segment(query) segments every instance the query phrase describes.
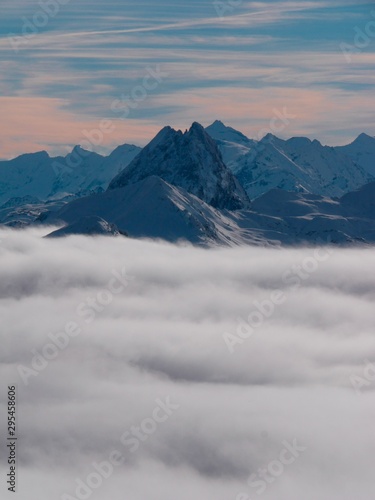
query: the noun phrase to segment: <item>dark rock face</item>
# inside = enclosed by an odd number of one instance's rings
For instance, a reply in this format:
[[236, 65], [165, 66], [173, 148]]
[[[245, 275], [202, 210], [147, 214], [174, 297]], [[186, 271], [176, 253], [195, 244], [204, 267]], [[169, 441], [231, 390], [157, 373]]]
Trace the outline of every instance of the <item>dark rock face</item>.
[[194, 123], [190, 129], [184, 133], [175, 130], [170, 127], [165, 127], [120, 174], [113, 179], [108, 189], [116, 189], [142, 180], [152, 175], [156, 175], [175, 186], [182, 188], [198, 197], [215, 208], [233, 210], [249, 208], [250, 202], [244, 190], [237, 180], [224, 163], [215, 141], [208, 135], [200, 124]]

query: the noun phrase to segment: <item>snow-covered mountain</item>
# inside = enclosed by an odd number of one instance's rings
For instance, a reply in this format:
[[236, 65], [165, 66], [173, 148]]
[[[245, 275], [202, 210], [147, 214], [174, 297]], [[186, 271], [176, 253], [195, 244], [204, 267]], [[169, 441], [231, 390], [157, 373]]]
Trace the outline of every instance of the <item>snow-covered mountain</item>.
[[210, 125], [211, 126], [206, 127], [206, 131], [211, 137], [217, 141], [232, 143], [236, 144], [240, 144], [244, 146], [250, 147], [256, 143], [247, 137], [241, 132], [229, 126], [226, 126], [221, 120], [217, 120]]
[[[375, 140], [368, 136], [362, 137], [354, 147], [347, 146], [351, 152], [350, 156], [345, 148], [323, 146], [319, 141], [301, 137], [295, 137], [285, 141], [269, 134], [258, 142], [246, 138], [239, 132], [216, 121], [206, 129], [216, 141], [228, 166], [237, 177], [251, 199], [257, 198], [271, 189], [277, 188], [292, 191], [310, 193], [333, 197], [340, 196], [371, 181], [373, 177], [369, 166], [373, 160], [372, 152], [373, 140], [375, 149]], [[362, 157], [362, 163], [358, 161], [358, 157]], [[366, 151], [362, 156], [359, 152]]]
[[[372, 182], [355, 191], [348, 193], [340, 198], [331, 198], [303, 193], [289, 192], [277, 189], [272, 190], [254, 201], [252, 209], [260, 216], [258, 220], [261, 226], [265, 224], [270, 225], [270, 218], [279, 221], [279, 226], [282, 233], [281, 241], [296, 243], [331, 243], [339, 244], [368, 243], [375, 244], [375, 182]], [[266, 220], [261, 219], [266, 216]]]
[[[73, 234], [127, 234], [131, 237], [159, 238], [174, 242], [182, 240], [201, 245], [222, 245], [251, 244], [264, 245], [332, 242], [338, 244], [375, 243], [375, 183], [371, 174], [375, 139], [362, 133], [351, 145], [336, 148], [323, 146], [317, 141], [302, 137], [283, 140], [270, 134], [257, 143], [241, 133], [217, 120], [206, 130], [196, 122], [184, 133], [165, 126], [143, 150], [132, 146], [122, 145], [106, 157], [76, 147], [66, 158], [50, 158], [46, 152], [24, 155], [7, 162], [0, 162], [0, 223], [20, 228], [31, 223], [63, 225], [53, 236]], [[254, 200], [251, 204], [243, 186]]]
[[256, 228], [253, 232], [241, 230], [231, 212], [217, 210], [194, 195], [174, 186], [155, 176], [150, 176], [140, 181], [120, 188], [108, 190], [106, 192], [78, 199], [70, 203], [57, 212], [52, 214], [43, 221], [49, 224], [70, 224], [85, 217], [95, 215], [113, 223], [122, 231], [127, 233], [131, 237], [137, 237], [158, 238], [175, 242], [181, 240], [188, 241], [195, 244], [239, 244], [245, 241], [254, 243], [262, 241], [258, 236]]
[[37, 153], [22, 155], [12, 160], [6, 161], [0, 161], [0, 205], [4, 205], [11, 199], [33, 197], [43, 201], [64, 197], [68, 194], [79, 196], [87, 192], [105, 190], [110, 182], [139, 152], [141, 148], [130, 145], [124, 145], [119, 147], [110, 155], [106, 157], [85, 150], [77, 146], [65, 157], [51, 157], [44, 151]]
[[340, 153], [332, 147], [323, 146], [316, 140], [312, 141], [305, 137], [294, 138], [284, 141], [270, 134], [259, 142], [255, 152], [251, 152], [243, 158], [241, 167], [237, 171], [236, 175], [251, 198], [255, 198], [274, 188], [280, 188], [285, 190], [318, 194], [323, 196], [338, 197], [369, 182], [373, 179], [364, 169], [357, 165], [348, 157]]
[[251, 209], [231, 211], [216, 209], [197, 197], [180, 188], [167, 183], [159, 177], [152, 176], [133, 184], [75, 200], [44, 218], [46, 224], [74, 224], [79, 227], [85, 217], [100, 217], [113, 224], [131, 237], [156, 238], [174, 242], [183, 241], [201, 245], [231, 245], [248, 244], [265, 246], [287, 244], [338, 244], [375, 243], [375, 182], [368, 185], [339, 199], [304, 193], [289, 192], [275, 188], [254, 201]]
[[231, 171], [235, 174], [240, 166], [242, 157], [246, 155], [256, 147], [257, 142], [246, 137], [245, 135], [231, 127], [226, 126], [223, 122], [217, 120], [205, 129], [206, 131], [216, 142], [222, 155], [224, 163], [229, 167]]
[[341, 153], [351, 158], [354, 162], [362, 167], [366, 171], [374, 177], [375, 177], [375, 137], [372, 137], [364, 133], [362, 133], [351, 143], [347, 145], [343, 146], [336, 147], [335, 149]]
[[2, 205], [12, 198], [21, 198], [29, 196], [43, 200], [47, 199], [55, 180], [56, 176], [51, 166], [51, 159], [45, 150], [42, 152], [22, 155], [12, 160], [0, 162], [0, 204]]
[[150, 176], [158, 176], [174, 186], [178, 186], [216, 208], [235, 210], [250, 207], [250, 201], [238, 181], [224, 163], [219, 150], [214, 140], [208, 135], [200, 124], [193, 123], [192, 128], [184, 133], [180, 130], [176, 131], [170, 127], [163, 128], [156, 136], [140, 153], [109, 185], [110, 190], [133, 184]]

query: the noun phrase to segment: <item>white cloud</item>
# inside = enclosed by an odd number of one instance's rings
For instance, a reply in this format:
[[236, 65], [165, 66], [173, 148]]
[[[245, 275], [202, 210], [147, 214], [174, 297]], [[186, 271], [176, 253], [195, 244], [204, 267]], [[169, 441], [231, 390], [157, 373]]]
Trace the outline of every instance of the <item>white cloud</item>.
[[[358, 395], [350, 381], [353, 374], [364, 377], [365, 361], [375, 362], [373, 323], [374, 281], [374, 258], [372, 249], [336, 249], [297, 290], [283, 283], [282, 274], [313, 254], [312, 248], [275, 250], [255, 248], [207, 250], [125, 239], [73, 237], [67, 240], [41, 240], [44, 229], [33, 229], [26, 232], [2, 231], [0, 237], [0, 312], [2, 320], [0, 380], [1, 404], [5, 404], [7, 384], [18, 383], [19, 455], [19, 499], [24, 500], [60, 499], [63, 492], [74, 496], [77, 478], [84, 480], [92, 471], [92, 463], [106, 461], [114, 449], [123, 452], [124, 462], [89, 498], [119, 500], [124, 498], [169, 500], [182, 499], [234, 500], [240, 491], [258, 499], [257, 491], [246, 483], [249, 476], [278, 458], [284, 442], [296, 440], [307, 449], [271, 483], [261, 497], [266, 500], [346, 500], [370, 498], [373, 487], [372, 459], [375, 442], [373, 430], [374, 380], [368, 380]], [[249, 339], [239, 345], [231, 356], [223, 340], [223, 332], [236, 332], [238, 316], [246, 317], [254, 308], [254, 300], [265, 300], [275, 288], [282, 289], [287, 298]], [[18, 365], [30, 366], [33, 348], [41, 353], [50, 333], [57, 334], [70, 322], [77, 321], [83, 332], [70, 340], [69, 345], [25, 386], [16, 370]], [[152, 416], [158, 399], [168, 398], [179, 407], [133, 453], [120, 440], [122, 434]], [[88, 323], [76, 312], [77, 306], [107, 288], [113, 270], [125, 269], [134, 279]], [[6, 490], [2, 483], [2, 499]]]

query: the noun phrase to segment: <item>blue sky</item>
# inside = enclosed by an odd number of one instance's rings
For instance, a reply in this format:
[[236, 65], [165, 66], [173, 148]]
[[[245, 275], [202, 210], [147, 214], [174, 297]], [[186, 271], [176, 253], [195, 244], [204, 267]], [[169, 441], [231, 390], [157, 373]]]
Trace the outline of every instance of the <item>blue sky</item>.
[[[16, 0], [3, 6], [0, 24], [0, 103], [2, 114], [0, 157], [11, 157], [26, 151], [45, 149], [52, 153], [62, 153], [94, 131], [101, 130], [106, 119], [106, 131], [99, 133], [94, 149], [105, 152], [118, 144], [128, 142], [144, 145], [165, 124], [185, 129], [195, 120], [207, 125], [218, 118], [255, 139], [270, 131], [282, 137], [308, 135], [330, 145], [347, 143], [363, 131], [375, 135], [374, 115], [375, 7], [373, 2], [355, 0], [289, 1], [273, 1], [255, 2], [242, 0], [201, 1], [197, 0], [129, 1], [115, 0], [100, 2], [88, 0], [47, 0], [39, 2]], [[276, 131], [272, 129], [273, 118], [280, 113], [288, 117]], [[41, 2], [52, 11], [43, 14]]]

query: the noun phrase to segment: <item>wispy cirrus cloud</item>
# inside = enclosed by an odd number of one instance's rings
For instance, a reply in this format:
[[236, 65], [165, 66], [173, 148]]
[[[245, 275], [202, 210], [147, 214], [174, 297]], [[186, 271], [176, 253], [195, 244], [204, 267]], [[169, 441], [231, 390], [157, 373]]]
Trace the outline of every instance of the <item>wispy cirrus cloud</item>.
[[[247, 132], [258, 128], [258, 123], [251, 123], [252, 113], [246, 123], [240, 118], [242, 104], [253, 103], [253, 96], [263, 99], [264, 119], [269, 112], [269, 99], [275, 96], [296, 94], [299, 107], [313, 112], [303, 114], [305, 121], [297, 121], [300, 133], [310, 132], [324, 142], [341, 143], [353, 138], [359, 131], [374, 132], [368, 115], [373, 111], [369, 102], [367, 114], [363, 109], [363, 103], [369, 96], [369, 89], [373, 82], [372, 68], [375, 51], [375, 39], [353, 56], [353, 64], [348, 64], [340, 48], [341, 42], [352, 43], [356, 26], [364, 28], [369, 20], [372, 6], [371, 2], [303, 1], [242, 2], [221, 20], [211, 2], [166, 2], [162, 4], [142, 0], [136, 4], [114, 0], [104, 6], [98, 2], [79, 1], [62, 6], [60, 12], [15, 54], [7, 36], [10, 30], [18, 34], [22, 27], [22, 15], [31, 19], [37, 7], [27, 2], [17, 2], [6, 10], [7, 22], [0, 23], [0, 51], [1, 57], [0, 88], [3, 97], [64, 100], [64, 111], [69, 113], [69, 120], [62, 120], [72, 132], [76, 130], [75, 122], [82, 123], [118, 118], [111, 112], [111, 102], [128, 93], [142, 81], [146, 68], [160, 66], [169, 74], [161, 86], [132, 112], [131, 120], [119, 126], [119, 130], [133, 128], [132, 139], [143, 144], [146, 135], [138, 125], [144, 123], [144, 130], [151, 131], [155, 122], [161, 127], [168, 122], [178, 123], [177, 113], [203, 123], [215, 108], [219, 111], [214, 118], [229, 120], [233, 126], [242, 127]], [[314, 111], [314, 102], [307, 99], [319, 95], [319, 101], [329, 104], [329, 119]], [[13, 137], [11, 147], [0, 153], [3, 158], [11, 151], [21, 153], [21, 141]], [[191, 106], [191, 96], [196, 92], [207, 100], [199, 106]], [[27, 135], [27, 125], [32, 128], [31, 115], [26, 113], [20, 130]], [[213, 102], [212, 96], [225, 96], [227, 103]], [[235, 94], [240, 87], [244, 101], [240, 104]], [[57, 145], [62, 137], [71, 134], [58, 134], [52, 142]], [[39, 138], [40, 147], [45, 147], [47, 141]], [[292, 100], [288, 98], [283, 105], [293, 106]], [[302, 107], [300, 99], [303, 94], [306, 99]], [[48, 122], [52, 124], [54, 111], [51, 115]], [[334, 107], [328, 102], [332, 95]], [[232, 96], [226, 91], [232, 87]], [[351, 103], [344, 103], [343, 96]], [[346, 124], [343, 131], [343, 116]], [[233, 105], [238, 107], [230, 112]]]

